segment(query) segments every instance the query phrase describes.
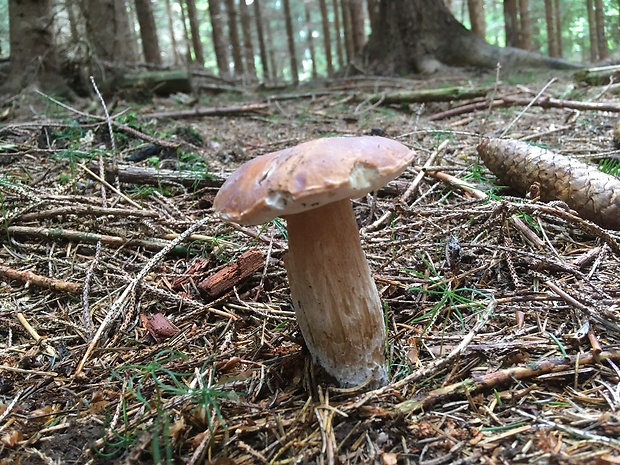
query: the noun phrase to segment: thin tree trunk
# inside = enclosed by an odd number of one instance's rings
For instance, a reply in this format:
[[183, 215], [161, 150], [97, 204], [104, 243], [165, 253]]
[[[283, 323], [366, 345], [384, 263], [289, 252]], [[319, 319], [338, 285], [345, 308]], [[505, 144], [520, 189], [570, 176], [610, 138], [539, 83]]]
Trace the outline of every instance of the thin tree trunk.
[[195, 4], [195, 0], [185, 0], [189, 22], [193, 49], [196, 62], [202, 66], [204, 66], [204, 55], [203, 48], [200, 36], [199, 27], [199, 23], [196, 6]]
[[283, 0], [284, 13], [285, 17], [287, 36], [289, 54], [290, 62], [291, 79], [293, 83], [297, 84], [299, 81], [298, 68], [295, 44], [295, 38], [292, 19], [290, 4], [290, 0]]
[[316, 79], [318, 76], [315, 51], [313, 35], [313, 29], [312, 24], [309, 4], [310, 0], [304, 0], [305, 19], [306, 25], [306, 30], [308, 47], [311, 59], [312, 73], [312, 78]]
[[146, 62], [157, 65], [161, 65], [161, 53], [159, 45], [157, 31], [153, 14], [151, 0], [135, 0], [135, 5], [136, 13], [140, 29], [140, 33], [144, 57]]
[[[266, 46], [267, 51], [269, 60], [270, 74], [272, 80], [277, 81], [282, 73], [277, 60], [276, 59], [276, 55], [275, 48], [273, 40], [273, 34], [270, 19], [268, 19], [264, 24], [264, 30], [265, 34]], [[264, 4], [267, 8], [267, 13], [266, 17], [271, 18], [273, 14], [270, 10], [269, 4]]]
[[344, 53], [342, 37], [342, 30], [341, 26], [340, 15], [339, 0], [333, 0], [334, 24], [334, 28], [336, 39], [336, 45], [338, 61], [339, 68], [344, 68]]
[[191, 39], [187, 24], [186, 12], [186, 8], [184, 0], [178, 0], [178, 2], [180, 9], [184, 35], [186, 63], [190, 63], [194, 60], [192, 58]]
[[351, 31], [353, 42], [353, 46], [354, 54], [357, 55], [363, 48], [366, 41], [366, 37], [364, 23], [365, 23], [364, 4], [363, 0], [348, 0], [351, 20]]
[[228, 45], [225, 40], [223, 18], [221, 6], [221, 0], [209, 0], [209, 11], [212, 33], [212, 37], [215, 55], [219, 73], [222, 78], [226, 78], [230, 77], [230, 72], [227, 49]]
[[607, 58], [609, 54], [605, 31], [604, 12], [602, 0], [594, 0], [595, 6], [595, 15], [596, 31], [598, 46], [598, 55], [600, 60], [603, 60]]
[[128, 61], [139, 61], [140, 57], [138, 39], [138, 35], [136, 31], [137, 18], [132, 7], [133, 3], [126, 0], [115, 0], [115, 8], [118, 14], [117, 37], [125, 37], [126, 39], [120, 41], [119, 44], [120, 48], [128, 47], [128, 53], [132, 58]]
[[175, 35], [175, 31], [173, 21], [173, 13], [171, 5], [171, 0], [165, 0], [167, 17], [168, 29], [170, 37], [173, 56], [173, 62], [175, 66], [178, 66], [180, 62], [178, 48], [178, 46]]
[[531, 24], [529, 8], [529, 0], [519, 0], [519, 7], [520, 29], [520, 47], [526, 50], [532, 50], [532, 39]]
[[554, 18], [555, 22], [556, 42], [557, 57], [562, 57], [563, 53], [562, 34], [562, 16], [561, 11], [560, 4], [559, 0], [554, 0]]
[[189, 29], [187, 27], [187, 15], [185, 12], [186, 9], [185, 4], [185, 0], [179, 0], [179, 8], [181, 11], [181, 23], [183, 23], [183, 39], [185, 47], [185, 59], [187, 63], [191, 63], [195, 60], [192, 57], [192, 47], [191, 45], [192, 41], [190, 35]]
[[350, 0], [341, 0], [342, 20], [343, 29], [344, 35], [344, 40], [346, 55], [347, 62], [350, 62], [353, 58], [355, 54], [355, 50], [354, 45], [350, 11], [349, 4]]
[[547, 31], [548, 51], [549, 56], [553, 57], [557, 57], [557, 46], [556, 41], [557, 37], [555, 33], [555, 28], [554, 11], [552, 0], [545, 0], [545, 15]]
[[367, 0], [367, 7], [370, 24], [371, 28], [371, 32], [375, 30], [377, 26], [380, 4], [380, 0]]
[[325, 51], [325, 55], [327, 71], [327, 76], [332, 76], [334, 72], [332, 57], [331, 44], [330, 30], [329, 19], [327, 8], [326, 0], [319, 0], [319, 4], [320, 8], [322, 23], [323, 41]]
[[517, 10], [516, 0], [503, 0], [504, 14], [506, 46], [518, 47], [518, 33]]
[[259, 43], [261, 64], [262, 68], [263, 81], [269, 81], [270, 77], [269, 66], [265, 41], [265, 37], [263, 29], [263, 22], [262, 15], [260, 7], [260, 0], [254, 0], [253, 4], [254, 6], [255, 20], [258, 39]]
[[597, 62], [599, 57], [598, 54], [599, 53], [597, 36], [596, 31], [596, 24], [594, 8], [594, 0], [586, 0], [587, 15], [590, 44], [590, 58], [591, 62]]
[[239, 4], [244, 44], [245, 66], [247, 77], [252, 81], [256, 81], [256, 69], [254, 61], [254, 50], [251, 27], [251, 18], [249, 8], [244, 0], [241, 0]]
[[242, 76], [244, 72], [244, 68], [237, 22], [237, 9], [235, 0], [226, 0], [225, 3], [228, 20], [228, 24], [229, 40], [233, 58], [234, 68], [234, 74], [237, 76]]
[[469, 14], [471, 26], [471, 31], [477, 36], [485, 40], [486, 34], [486, 28], [484, 10], [484, 4], [483, 0], [468, 0], [468, 4]]

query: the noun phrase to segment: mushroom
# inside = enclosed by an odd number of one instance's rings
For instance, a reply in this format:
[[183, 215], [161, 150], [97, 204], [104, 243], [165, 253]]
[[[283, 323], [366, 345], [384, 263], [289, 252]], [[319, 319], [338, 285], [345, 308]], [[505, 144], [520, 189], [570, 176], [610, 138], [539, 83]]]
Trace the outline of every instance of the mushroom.
[[384, 348], [386, 334], [382, 304], [361, 245], [355, 215], [349, 199], [360, 197], [386, 184], [403, 172], [415, 153], [398, 142], [381, 137], [362, 136], [325, 138], [306, 142], [291, 148], [257, 157], [243, 165], [228, 178], [216, 195], [213, 206], [221, 218], [245, 225], [261, 224], [280, 216], [287, 221], [289, 247], [285, 262], [296, 318], [309, 351], [315, 363], [319, 364], [342, 386], [356, 386], [368, 381], [374, 386], [387, 383]]

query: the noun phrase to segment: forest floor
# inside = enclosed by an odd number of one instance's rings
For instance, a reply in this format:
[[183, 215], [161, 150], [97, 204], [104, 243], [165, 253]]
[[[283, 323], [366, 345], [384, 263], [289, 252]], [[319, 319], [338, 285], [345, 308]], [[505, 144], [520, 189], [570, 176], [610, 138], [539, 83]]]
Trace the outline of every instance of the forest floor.
[[[483, 136], [522, 139], [586, 161], [619, 157], [611, 138], [619, 113], [519, 104], [489, 109], [490, 99], [513, 96], [531, 103], [548, 83], [543, 95], [571, 101], [620, 104], [617, 88], [576, 85], [570, 74], [523, 73], [496, 84], [494, 75], [460, 75], [423, 80], [357, 78], [271, 92], [244, 92], [200, 98], [200, 107], [229, 108], [230, 114], [178, 119], [152, 113], [192, 109], [175, 98], [154, 98], [144, 105], [118, 99], [112, 112], [114, 148], [98, 99], [62, 107], [40, 95], [21, 96], [7, 105], [0, 131], [0, 196], [4, 229], [0, 242], [0, 464], [287, 463], [465, 464], [620, 463], [620, 234], [565, 215], [565, 207], [528, 200], [500, 187], [475, 151]], [[416, 160], [405, 173], [380, 191], [353, 202], [364, 248], [386, 309], [389, 384], [377, 390], [339, 388], [310, 361], [292, 311], [285, 270], [286, 232], [282, 220], [251, 228], [227, 224], [215, 216], [210, 206], [222, 179], [248, 159], [321, 136], [385, 134], [416, 151]], [[452, 102], [388, 103], [388, 93], [450, 87], [490, 87], [482, 96]], [[221, 296], [198, 292], [198, 284], [233, 265], [248, 250], [260, 257], [247, 278], [234, 280]], [[433, 121], [431, 116], [470, 102], [484, 102], [463, 114]], [[119, 168], [102, 183], [99, 161], [117, 158]], [[421, 166], [436, 155], [425, 175], [416, 181]], [[460, 260], [446, 260], [446, 250], [460, 250]]]

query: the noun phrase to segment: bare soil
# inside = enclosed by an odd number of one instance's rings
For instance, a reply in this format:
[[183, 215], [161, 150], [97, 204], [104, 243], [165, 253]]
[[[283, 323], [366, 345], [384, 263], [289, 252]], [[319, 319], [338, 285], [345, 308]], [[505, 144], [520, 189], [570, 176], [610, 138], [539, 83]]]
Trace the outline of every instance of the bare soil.
[[[106, 123], [31, 94], [9, 101], [0, 134], [0, 195], [3, 223], [0, 259], [0, 464], [141, 464], [362, 463], [393, 464], [620, 463], [620, 269], [619, 234], [563, 214], [565, 206], [528, 200], [502, 187], [478, 159], [476, 147], [483, 136], [522, 138], [583, 160], [618, 157], [611, 140], [618, 113], [529, 106], [480, 109], [437, 122], [428, 118], [467, 101], [391, 104], [354, 98], [365, 92], [481, 85], [496, 86], [493, 94], [532, 99], [554, 77], [544, 95], [561, 99], [619, 103], [618, 88], [580, 87], [568, 75], [523, 73], [496, 85], [493, 76], [458, 75], [429, 81], [373, 79], [342, 80], [272, 93], [266, 91], [201, 98], [201, 107], [267, 103], [266, 108], [237, 115], [186, 119], [140, 117], [151, 112], [189, 109], [174, 99], [154, 99], [145, 106], [122, 100], [109, 112], [138, 133], [115, 125], [112, 147]], [[256, 228], [223, 223], [210, 208], [219, 180], [253, 157], [322, 136], [387, 134], [418, 152], [413, 166], [383, 189], [353, 202], [366, 252], [386, 310], [390, 384], [378, 390], [341, 389], [311, 363], [295, 321], [283, 261], [286, 250], [285, 222], [279, 220]], [[199, 282], [230, 265], [249, 249], [263, 253], [261, 267], [221, 296], [209, 300], [198, 292]], [[197, 178], [186, 186], [161, 176], [154, 183], [100, 182], [99, 159], [147, 169], [173, 169]], [[157, 150], [142, 161], [125, 161], [145, 144], [143, 134], [179, 150]], [[408, 199], [403, 199], [420, 169], [444, 141], [448, 141]], [[72, 105], [92, 114], [103, 114], [97, 100]], [[437, 172], [455, 176], [453, 184], [438, 178]], [[192, 226], [191, 237], [170, 244]]]

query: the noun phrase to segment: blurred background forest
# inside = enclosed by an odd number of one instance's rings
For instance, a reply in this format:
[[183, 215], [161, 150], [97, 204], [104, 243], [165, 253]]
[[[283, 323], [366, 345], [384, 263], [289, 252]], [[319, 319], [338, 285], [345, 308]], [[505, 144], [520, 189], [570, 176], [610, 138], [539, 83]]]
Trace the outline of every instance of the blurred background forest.
[[[13, 0], [1, 0], [0, 5], [0, 56], [6, 66], [13, 47], [23, 62], [14, 73], [21, 80], [12, 88], [24, 88], [25, 71], [37, 55], [46, 68], [60, 68], [75, 90], [89, 86], [87, 81], [75, 86], [75, 74], [95, 74], [107, 67], [145, 66], [152, 70], [161, 68], [186, 69], [188, 65], [223, 79], [246, 83], [290, 83], [347, 72], [364, 72], [364, 46], [376, 27], [379, 5], [379, 0], [178, 0], [153, 1], [149, 0], [30, 0], [8, 7]], [[511, 46], [574, 62], [614, 62], [613, 52], [620, 46], [620, 0], [548, 0], [536, 2], [525, 0], [444, 0], [455, 18], [476, 35], [500, 47]], [[17, 23], [12, 41], [9, 26], [10, 17]]]

